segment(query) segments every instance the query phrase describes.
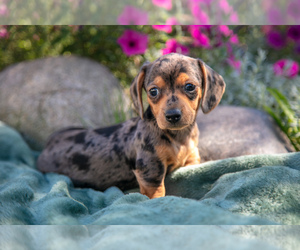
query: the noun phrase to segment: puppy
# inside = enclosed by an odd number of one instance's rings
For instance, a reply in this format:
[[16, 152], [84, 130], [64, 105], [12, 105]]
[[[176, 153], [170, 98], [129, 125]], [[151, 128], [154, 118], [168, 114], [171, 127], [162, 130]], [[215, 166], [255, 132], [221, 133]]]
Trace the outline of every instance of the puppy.
[[[151, 198], [164, 197], [165, 193], [164, 181], [166, 174], [180, 167], [200, 163], [200, 158], [197, 146], [199, 133], [197, 125], [195, 121], [197, 112], [200, 106], [204, 113], [208, 113], [218, 105], [225, 90], [225, 83], [222, 77], [200, 60], [178, 54], [173, 53], [162, 56], [152, 63], [144, 65], [132, 83], [130, 90], [134, 106], [139, 116], [118, 125], [99, 129], [69, 128], [56, 132], [50, 137], [44, 150], [38, 159], [37, 168], [43, 172], [55, 172], [69, 176], [72, 180], [75, 186], [90, 187], [102, 191], [111, 186], [116, 186], [123, 190], [127, 190], [139, 186], [141, 193]], [[143, 108], [142, 93], [143, 88], [147, 94], [148, 107], [145, 112]]]

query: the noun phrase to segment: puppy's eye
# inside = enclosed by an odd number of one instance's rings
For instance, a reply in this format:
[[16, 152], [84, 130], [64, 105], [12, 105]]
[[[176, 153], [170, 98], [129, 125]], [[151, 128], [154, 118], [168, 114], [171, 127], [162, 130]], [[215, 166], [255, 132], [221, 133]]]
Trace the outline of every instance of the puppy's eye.
[[157, 96], [159, 92], [157, 88], [153, 88], [149, 90], [149, 94], [153, 97], [156, 97]]
[[189, 83], [185, 85], [185, 89], [187, 92], [191, 92], [194, 91], [196, 86], [192, 84]]

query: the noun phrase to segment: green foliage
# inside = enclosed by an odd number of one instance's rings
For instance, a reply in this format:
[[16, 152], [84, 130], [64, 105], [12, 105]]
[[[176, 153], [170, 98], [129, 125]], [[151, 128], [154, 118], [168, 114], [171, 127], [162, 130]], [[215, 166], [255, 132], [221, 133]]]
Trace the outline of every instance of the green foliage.
[[[9, 36], [5, 38], [0, 38], [0, 70], [11, 64], [50, 56], [69, 55], [75, 55], [90, 58], [108, 67], [119, 80], [122, 86], [127, 89], [145, 61], [153, 61], [161, 55], [161, 49], [165, 48], [167, 39], [175, 38], [182, 44], [189, 47], [191, 57], [200, 58], [224, 77], [226, 84], [226, 90], [221, 103], [226, 104], [248, 106], [268, 111], [272, 115], [284, 132], [288, 135], [296, 149], [299, 150], [300, 88], [300, 76], [291, 79], [281, 76], [275, 76], [272, 67], [273, 63], [280, 59], [286, 58], [299, 61], [300, 55], [293, 52], [293, 48], [289, 44], [281, 50], [272, 49], [267, 45], [265, 36], [259, 26], [229, 26], [239, 38], [239, 45], [232, 45], [234, 57], [242, 63], [239, 71], [228, 64], [229, 54], [225, 44], [229, 38], [223, 37], [222, 45], [217, 45], [218, 29], [210, 29], [209, 34], [210, 43], [214, 45], [209, 49], [193, 45], [193, 41], [188, 26], [174, 26], [171, 34], [156, 30], [149, 26], [6, 26]], [[149, 41], [147, 51], [142, 55], [126, 56], [117, 42], [118, 39], [126, 29], [131, 29], [148, 34]], [[115, 108], [116, 123], [125, 120], [125, 114], [120, 113], [122, 106], [121, 100]], [[276, 89], [279, 93], [270, 90], [268, 89]], [[279, 30], [286, 27], [278, 27]]]
[[[132, 27], [128, 26], [7, 26], [9, 37], [5, 39], [0, 39], [0, 70], [7, 66], [18, 62], [51, 56], [68, 55], [76, 55], [90, 58], [101, 63], [109, 68], [120, 81], [123, 86], [129, 86], [132, 80], [145, 60], [153, 60], [160, 55], [159, 49], [163, 47], [166, 39], [163, 33], [152, 29], [151, 26], [136, 26]], [[123, 31], [131, 28], [149, 34], [149, 49], [145, 56], [140, 55], [129, 57], [125, 55], [116, 40], [122, 35]]]
[[285, 96], [276, 89], [272, 88], [268, 88], [269, 93], [273, 96], [277, 103], [273, 109], [267, 106], [264, 106], [264, 109], [272, 116], [279, 126], [283, 132], [287, 135], [295, 149], [295, 150], [300, 151], [300, 120], [298, 116], [297, 118], [295, 111], [292, 109], [290, 104]]
[[225, 104], [246, 106], [264, 110], [270, 114], [282, 130], [290, 140], [296, 151], [300, 151], [300, 77], [298, 76], [292, 80], [282, 76], [275, 76], [273, 70], [272, 65], [267, 61], [268, 55], [266, 51], [259, 49], [256, 53], [245, 52], [242, 62], [241, 69], [241, 74], [237, 74], [235, 71], [227, 72], [224, 71], [226, 83], [226, 90], [221, 103]]

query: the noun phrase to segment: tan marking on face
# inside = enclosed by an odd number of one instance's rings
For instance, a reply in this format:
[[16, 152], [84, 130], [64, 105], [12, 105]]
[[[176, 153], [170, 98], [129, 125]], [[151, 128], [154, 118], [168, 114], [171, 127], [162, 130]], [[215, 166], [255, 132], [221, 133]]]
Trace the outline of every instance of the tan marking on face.
[[157, 121], [159, 127], [162, 127], [165, 119], [164, 112], [165, 107], [166, 105], [167, 97], [168, 96], [164, 95], [162, 96], [161, 96], [158, 102], [154, 104], [148, 96], [147, 98], [148, 102], [151, 108], [151, 110], [153, 114]]
[[187, 126], [191, 124], [194, 120], [196, 113], [196, 112], [198, 105], [198, 101], [191, 101], [185, 94], [178, 90], [175, 94], [177, 97], [178, 98], [177, 107], [173, 107], [181, 109], [182, 115], [180, 122], [182, 125]]
[[156, 76], [152, 84], [148, 87], [147, 86], [147, 91], [154, 87], [158, 87], [160, 90], [160, 95], [159, 99], [157, 103], [153, 103], [148, 94], [147, 96], [147, 100], [151, 108], [153, 114], [156, 119], [157, 119], [159, 126], [162, 125], [164, 117], [162, 110], [165, 107], [166, 103], [167, 96], [164, 94], [162, 96], [162, 91], [166, 91], [165, 90], [167, 86], [165, 82], [161, 76]]
[[186, 84], [190, 82], [190, 83], [195, 85], [196, 87], [197, 96], [194, 100], [190, 100], [185, 93], [177, 89], [174, 94], [178, 97], [179, 101], [179, 105], [181, 102], [182, 108], [181, 106], [182, 114], [183, 114], [182, 118], [185, 123], [190, 123], [188, 122], [193, 121], [197, 111], [198, 110], [202, 93], [201, 89], [198, 84], [188, 80], [190, 80], [190, 77], [185, 73], [180, 73], [180, 74], [176, 80], [176, 84], [182, 87]]
[[[182, 90], [183, 87], [190, 78], [188, 74], [184, 73], [180, 73], [176, 80], [175, 84], [181, 88], [175, 88], [175, 92], [172, 93], [172, 90], [168, 87], [166, 83], [161, 76], [157, 76], [154, 80], [152, 84], [147, 88], [148, 92], [152, 87], [158, 87], [160, 90], [160, 95], [159, 100], [155, 103], [152, 102], [152, 98], [148, 96], [147, 97], [148, 102], [151, 108], [153, 114], [157, 121], [158, 125], [161, 129], [181, 129], [189, 125], [193, 122], [200, 103], [201, 95], [201, 90], [198, 84], [196, 84], [197, 98], [190, 100]], [[180, 121], [175, 126], [171, 124], [167, 121], [165, 117], [165, 113], [167, 109], [174, 109], [178, 109], [182, 111], [182, 117]], [[178, 102], [167, 105], [167, 102], [172, 95], [174, 95], [178, 98]]]
[[185, 85], [185, 84], [190, 78], [187, 74], [182, 72], [183, 73], [180, 73], [176, 80], [176, 84], [181, 85]]
[[153, 82], [147, 89], [148, 90], [149, 90], [155, 86], [161, 89], [164, 89], [166, 87], [166, 83], [165, 82], [161, 76], [157, 76], [157, 78], [156, 76]]
[[179, 100], [183, 103], [185, 104], [183, 105], [187, 105], [187, 109], [189, 109], [195, 111], [196, 111], [198, 105], [199, 95], [199, 89], [198, 87], [196, 91], [198, 92], [198, 97], [193, 100], [190, 100], [187, 95], [183, 93], [180, 91], [179, 91], [176, 93]]

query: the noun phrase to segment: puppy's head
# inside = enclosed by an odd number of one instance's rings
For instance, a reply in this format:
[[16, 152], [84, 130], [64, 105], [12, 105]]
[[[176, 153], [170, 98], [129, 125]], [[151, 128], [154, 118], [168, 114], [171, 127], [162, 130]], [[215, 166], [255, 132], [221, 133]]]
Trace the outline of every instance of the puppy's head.
[[195, 120], [200, 103], [203, 113], [208, 113], [217, 106], [220, 101], [225, 89], [225, 83], [222, 77], [200, 60], [178, 54], [173, 53], [162, 56], [152, 63], [145, 64], [132, 83], [130, 90], [135, 109], [143, 120], [143, 114], [142, 89], [145, 89], [147, 96], [147, 100], [158, 125], [162, 129], [179, 130], [192, 124]]

